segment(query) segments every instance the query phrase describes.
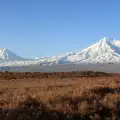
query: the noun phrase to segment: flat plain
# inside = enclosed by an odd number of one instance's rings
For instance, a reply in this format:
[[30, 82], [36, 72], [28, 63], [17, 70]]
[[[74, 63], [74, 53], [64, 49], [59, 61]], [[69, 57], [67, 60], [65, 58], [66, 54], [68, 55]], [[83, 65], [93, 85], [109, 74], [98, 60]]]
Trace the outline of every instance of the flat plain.
[[6, 72], [0, 72], [0, 120], [119, 120], [120, 118], [120, 78], [120, 74], [114, 74], [99, 72], [86, 71], [80, 72], [56, 72], [52, 73], [28, 72]]

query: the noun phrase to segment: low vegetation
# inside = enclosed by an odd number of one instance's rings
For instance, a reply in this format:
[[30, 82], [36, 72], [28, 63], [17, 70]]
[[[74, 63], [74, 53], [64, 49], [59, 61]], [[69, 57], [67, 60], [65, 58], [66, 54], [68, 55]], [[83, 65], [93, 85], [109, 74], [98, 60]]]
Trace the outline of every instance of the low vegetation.
[[[119, 74], [114, 75], [97, 72], [97, 73], [92, 72], [88, 72], [84, 72], [80, 73], [79, 72], [65, 73], [48, 73], [50, 74], [44, 73], [11, 73], [7, 72], [3, 73], [0, 73], [1, 78], [0, 81], [1, 82], [0, 89], [0, 120], [120, 120], [120, 85]], [[16, 86], [16, 84], [25, 81], [28, 85], [31, 84], [31, 86], [25, 86], [20, 84], [20, 86]], [[12, 85], [6, 85], [6, 81], [12, 82]], [[32, 81], [36, 81], [36, 84], [32, 84]]]

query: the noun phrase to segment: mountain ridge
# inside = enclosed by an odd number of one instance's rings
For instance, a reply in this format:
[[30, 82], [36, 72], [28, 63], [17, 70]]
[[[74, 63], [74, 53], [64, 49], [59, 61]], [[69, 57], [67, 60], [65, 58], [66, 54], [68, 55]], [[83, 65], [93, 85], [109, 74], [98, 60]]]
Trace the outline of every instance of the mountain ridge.
[[75, 63], [84, 62], [88, 62], [86, 63], [93, 62], [120, 62], [120, 40], [116, 40], [112, 38], [104, 37], [96, 43], [78, 52], [69, 52], [63, 55], [49, 57], [45, 57], [30, 59], [25, 59], [8, 50], [9, 49], [2, 48], [4, 49], [0, 49], [0, 60], [4, 60], [2, 61], [4, 62], [0, 63], [0, 66], [5, 65], [27, 65], [38, 64], [42, 66], [46, 65], [61, 64]]

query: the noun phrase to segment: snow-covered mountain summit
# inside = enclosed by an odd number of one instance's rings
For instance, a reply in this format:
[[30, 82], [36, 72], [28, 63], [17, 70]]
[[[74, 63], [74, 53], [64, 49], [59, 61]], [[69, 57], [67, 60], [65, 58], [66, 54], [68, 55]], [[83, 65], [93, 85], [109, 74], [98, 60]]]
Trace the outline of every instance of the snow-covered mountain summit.
[[104, 37], [104, 38], [99, 41], [96, 43], [92, 45], [87, 48], [84, 49], [79, 52], [69, 52], [63, 55], [47, 57], [43, 57], [39, 58], [40, 57], [33, 59], [23, 59], [22, 57], [18, 56], [14, 53], [8, 50], [9, 49], [1, 48], [0, 51], [0, 66], [17, 66], [38, 64], [42, 66], [45, 65], [62, 64], [72, 63], [89, 62], [120, 62], [120, 40], [115, 40], [111, 38]]
[[9, 50], [4, 48], [0, 48], [0, 60], [7, 61], [12, 61], [19, 60], [23, 60], [23, 58], [19, 56], [18, 56], [14, 53], [10, 51]]
[[68, 57], [69, 60], [73, 62], [84, 61], [93, 61], [108, 62], [116, 62], [120, 61], [120, 40], [115, 40], [111, 38], [104, 37], [104, 38], [99, 41], [95, 44], [94, 44], [89, 47], [84, 49], [75, 55], [71, 56]]
[[92, 45], [87, 48], [84, 49], [79, 52], [69, 52], [63, 55], [58, 56], [46, 57], [39, 58], [35, 60], [34, 59], [34, 63], [36, 61], [42, 65], [46, 65], [59, 64], [74, 63], [85, 62], [119, 62], [120, 60], [120, 40], [114, 40], [113, 38], [109, 38], [105, 37], [103, 38], [99, 41], [96, 43]]

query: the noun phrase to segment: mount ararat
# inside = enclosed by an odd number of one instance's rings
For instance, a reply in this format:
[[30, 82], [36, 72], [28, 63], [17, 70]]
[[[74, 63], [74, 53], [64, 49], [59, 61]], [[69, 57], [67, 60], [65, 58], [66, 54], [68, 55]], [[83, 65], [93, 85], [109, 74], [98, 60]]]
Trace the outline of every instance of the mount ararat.
[[89, 47], [84, 49], [79, 52], [70, 52], [63, 55], [58, 56], [46, 57], [37, 58], [31, 59], [26, 59], [19, 56], [12, 52], [7, 49], [3, 48], [0, 49], [0, 66], [16, 66], [31, 65], [38, 64], [42, 66], [45, 65], [62, 64], [75, 63], [88, 62], [86, 63], [93, 62], [93, 63], [100, 62], [120, 62], [120, 40], [115, 40], [111, 38], [104, 37], [104, 38]]

